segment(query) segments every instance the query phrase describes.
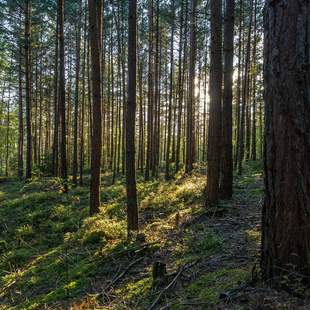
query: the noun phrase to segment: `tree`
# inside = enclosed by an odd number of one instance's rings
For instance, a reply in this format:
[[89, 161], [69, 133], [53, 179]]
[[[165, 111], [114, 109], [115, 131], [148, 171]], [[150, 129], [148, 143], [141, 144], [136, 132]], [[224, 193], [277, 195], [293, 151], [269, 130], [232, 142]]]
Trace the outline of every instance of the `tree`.
[[[249, 116], [248, 108], [249, 102], [248, 98], [249, 86], [249, 68], [251, 52], [251, 33], [253, 17], [252, 8], [253, 10], [253, 0], [250, 0], [250, 17], [247, 36], [246, 53], [244, 61], [244, 77], [242, 93], [241, 115], [240, 116], [239, 140], [240, 142], [238, 156], [239, 156], [238, 161], [238, 174], [241, 175], [243, 171], [243, 164], [245, 148], [245, 126], [247, 120], [247, 129], [249, 129], [249, 121], [247, 116]], [[247, 139], [249, 136], [249, 130], [247, 130]], [[248, 142], [247, 145], [248, 147]]]
[[153, 149], [153, 111], [154, 89], [154, 70], [153, 39], [153, 0], [148, 0], [148, 33], [149, 31], [148, 40], [149, 49], [148, 56], [148, 100], [147, 123], [147, 147], [146, 158], [145, 177], [145, 181], [149, 180], [150, 172], [152, 167]]
[[32, 80], [31, 71], [31, 0], [26, 0], [25, 5], [25, 47], [24, 45], [25, 53], [25, 72], [26, 88], [25, 93], [26, 91], [26, 140], [27, 144], [26, 155], [26, 179], [31, 178], [32, 174], [32, 141], [31, 118], [31, 108], [32, 104], [31, 89], [31, 78]]
[[310, 154], [310, 111], [309, 107], [310, 95], [308, 91], [310, 70], [309, 63], [309, 49], [310, 39], [308, 30], [309, 24], [309, 1], [301, 1], [289, 0], [285, 2], [267, 0], [265, 13], [264, 76], [266, 118], [264, 170], [266, 194], [263, 208], [262, 247], [262, 270], [264, 279], [274, 286], [289, 285], [283, 279], [283, 275], [292, 278], [299, 276], [305, 279], [309, 273], [309, 234], [310, 182], [309, 178]]
[[234, 30], [234, 12], [235, 0], [226, 0], [226, 6], [224, 30], [224, 80], [223, 103], [223, 119], [222, 148], [223, 160], [222, 164], [221, 193], [221, 198], [231, 198], [232, 194], [233, 178], [233, 167], [232, 144], [232, 99], [233, 65], [233, 56], [234, 50], [233, 46]]
[[210, 102], [209, 130], [208, 139], [208, 151], [207, 158], [208, 162], [207, 177], [207, 201], [209, 204], [216, 203], [219, 197], [220, 167], [221, 152], [222, 120], [222, 47], [221, 18], [222, 0], [211, 0], [210, 4], [211, 14], [211, 45], [210, 68], [210, 80], [209, 84]]
[[92, 89], [92, 110], [93, 126], [91, 134], [91, 173], [90, 196], [90, 214], [92, 215], [99, 212], [100, 200], [100, 186], [101, 164], [102, 142], [102, 131], [101, 108], [101, 77], [100, 44], [101, 38], [100, 34], [101, 24], [101, 1], [95, 0], [88, 0], [89, 18], [90, 45], [91, 49], [91, 67]]
[[196, 14], [197, 0], [191, 0], [191, 9], [190, 32], [190, 45], [189, 68], [189, 76], [187, 106], [187, 131], [186, 138], [187, 136], [186, 151], [186, 159], [185, 172], [188, 173], [192, 172], [195, 153], [195, 127], [194, 123], [195, 117], [195, 82], [195, 72], [196, 50]]
[[55, 66], [54, 73], [54, 99], [53, 97], [54, 105], [54, 134], [53, 139], [52, 160], [52, 174], [55, 176], [59, 175], [58, 174], [58, 163], [59, 155], [58, 157], [59, 141], [59, 113], [58, 80], [58, 74], [59, 52], [59, 22], [58, 18], [59, 14], [57, 14], [55, 37], [56, 37], [55, 48], [55, 61], [54, 68]]
[[128, 232], [134, 230], [138, 230], [138, 216], [137, 197], [136, 188], [135, 165], [135, 128], [136, 106], [136, 36], [137, 18], [136, 14], [137, 8], [137, 0], [129, 0], [128, 30], [128, 94], [126, 114], [126, 178], [127, 200], [127, 222]]
[[22, 178], [24, 173], [23, 158], [24, 134], [23, 110], [23, 96], [22, 79], [23, 81], [22, 72], [22, 46], [20, 42], [19, 44], [19, 48], [18, 69], [18, 84], [19, 82], [18, 89], [18, 125], [19, 123], [18, 130], [19, 134], [18, 139], [18, 177]]
[[75, 89], [74, 122], [74, 139], [73, 144], [74, 148], [73, 155], [73, 169], [72, 173], [73, 177], [73, 182], [76, 186], [77, 182], [78, 162], [78, 128], [79, 96], [80, 74], [80, 52], [81, 30], [82, 8], [82, 0], [80, 0], [79, 3], [79, 8], [77, 18], [78, 20], [76, 26], [76, 70], [75, 85]]
[[60, 168], [61, 176], [64, 182], [64, 192], [68, 191], [67, 190], [67, 168], [66, 135], [66, 108], [65, 99], [66, 101], [65, 94], [65, 70], [64, 39], [64, 0], [58, 0], [58, 11], [59, 33], [59, 106], [61, 129], [60, 157], [60, 161], [61, 165]]
[[171, 3], [171, 29], [170, 50], [170, 88], [169, 93], [168, 114], [167, 141], [166, 158], [166, 163], [165, 178], [168, 179], [170, 178], [170, 154], [171, 138], [171, 134], [172, 112], [172, 108], [173, 92], [173, 88], [174, 66], [174, 55], [173, 51], [174, 35], [174, 28], [175, 9], [174, 0], [172, 0]]

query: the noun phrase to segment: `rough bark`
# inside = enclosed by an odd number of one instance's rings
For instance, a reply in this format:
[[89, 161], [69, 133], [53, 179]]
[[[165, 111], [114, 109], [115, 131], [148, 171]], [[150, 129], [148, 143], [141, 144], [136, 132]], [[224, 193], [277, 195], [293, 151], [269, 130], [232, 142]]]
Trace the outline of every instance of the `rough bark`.
[[135, 165], [135, 128], [136, 106], [136, 34], [137, 18], [136, 14], [137, 8], [137, 0], [129, 0], [128, 32], [128, 97], [126, 113], [126, 179], [127, 201], [127, 224], [128, 232], [134, 230], [138, 230], [138, 218], [137, 195], [136, 188]]
[[265, 149], [265, 179], [266, 195], [263, 209], [262, 236], [262, 270], [264, 279], [274, 286], [290, 286], [283, 276], [290, 278], [301, 277], [306, 278], [309, 273], [309, 254], [310, 180], [310, 94], [309, 90], [310, 68], [309, 49], [310, 43], [309, 20], [309, 1], [298, 1], [294, 0], [280, 1], [267, 0], [265, 14], [264, 79], [266, 116]]
[[92, 110], [93, 124], [91, 138], [91, 173], [90, 196], [90, 214], [92, 215], [99, 212], [100, 202], [100, 176], [101, 172], [100, 165], [101, 167], [102, 135], [101, 108], [101, 73], [100, 50], [100, 34], [101, 24], [98, 18], [98, 13], [101, 17], [100, 0], [88, 0], [89, 16], [90, 41], [91, 53], [91, 68], [92, 90]]
[[74, 119], [74, 128], [73, 151], [73, 169], [72, 173], [73, 177], [73, 182], [76, 186], [77, 182], [78, 164], [78, 125], [79, 103], [79, 96], [80, 74], [80, 50], [81, 32], [82, 4], [82, 0], [79, 1], [78, 20], [76, 26], [76, 69], [75, 84]]
[[221, 150], [222, 122], [222, 95], [221, 97], [222, 89], [222, 47], [221, 16], [222, 0], [211, 0], [210, 4], [211, 10], [211, 45], [210, 68], [210, 81], [209, 85], [210, 101], [209, 129], [208, 140], [208, 150], [207, 189], [207, 201], [209, 204], [216, 203], [219, 197], [220, 168]]
[[189, 71], [188, 91], [187, 106], [187, 128], [186, 141], [187, 139], [186, 148], [186, 161], [185, 172], [188, 173], [192, 172], [195, 153], [195, 111], [195, 73], [196, 51], [196, 14], [197, 0], [191, 0], [191, 9], [190, 32], [190, 48]]
[[223, 154], [221, 186], [221, 197], [226, 199], [232, 197], [233, 175], [233, 167], [232, 144], [232, 94], [233, 72], [233, 56], [234, 50], [233, 46], [234, 30], [234, 12], [235, 0], [226, 0], [225, 24], [224, 27], [224, 80], [223, 103], [223, 127], [222, 144], [223, 148], [222, 152]]

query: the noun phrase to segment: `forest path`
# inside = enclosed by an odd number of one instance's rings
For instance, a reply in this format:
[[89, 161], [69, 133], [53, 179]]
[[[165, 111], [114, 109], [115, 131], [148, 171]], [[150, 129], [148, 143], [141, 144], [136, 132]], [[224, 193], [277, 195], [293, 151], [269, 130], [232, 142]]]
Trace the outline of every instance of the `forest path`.
[[177, 303], [183, 309], [233, 309], [240, 308], [249, 309], [249, 305], [253, 303], [251, 300], [260, 289], [254, 286], [258, 279], [261, 230], [261, 210], [263, 195], [263, 179], [260, 164], [256, 163], [248, 163], [243, 176], [236, 176], [234, 184], [234, 194], [232, 200], [221, 201], [217, 207], [207, 210], [183, 223], [183, 226], [188, 227], [190, 232], [184, 231], [182, 238], [187, 239], [188, 234], [197, 234], [201, 238], [198, 230], [216, 235], [220, 240], [220, 244], [213, 254], [207, 251], [203, 253], [196, 249], [199, 254], [197, 263], [187, 276], [189, 283], [183, 279], [181, 291], [185, 290], [185, 297], [178, 300], [170, 301], [170, 307], [178, 309]]

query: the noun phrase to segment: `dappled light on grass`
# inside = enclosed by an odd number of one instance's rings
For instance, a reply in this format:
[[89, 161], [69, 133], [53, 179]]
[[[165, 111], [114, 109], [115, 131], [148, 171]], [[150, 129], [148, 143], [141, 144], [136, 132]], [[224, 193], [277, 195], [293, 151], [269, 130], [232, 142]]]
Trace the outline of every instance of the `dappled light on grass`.
[[[180, 307], [196, 292], [198, 300], [213, 305], [218, 301], [218, 294], [233, 286], [247, 277], [249, 271], [241, 268], [227, 269], [209, 274], [204, 274], [200, 268], [226, 251], [225, 236], [213, 229], [205, 210], [204, 203], [205, 174], [198, 170], [185, 177], [180, 174], [173, 180], [162, 182], [151, 180], [145, 183], [138, 175], [138, 190], [142, 241], [127, 240], [125, 190], [123, 180], [118, 180], [114, 185], [110, 185], [111, 175], [107, 174], [102, 176], [103, 187], [101, 193], [102, 203], [99, 215], [88, 217], [88, 187], [72, 187], [67, 195], [59, 190], [61, 186], [57, 179], [51, 178], [36, 179], [26, 184], [13, 179], [9, 184], [3, 183], [1, 187], [0, 214], [1, 233], [0, 248], [1, 253], [0, 268], [0, 298], [8, 305], [17, 305], [22, 309], [42, 309], [46, 304], [55, 309], [64, 304], [70, 304], [73, 309], [89, 309], [102, 305], [118, 310], [120, 305], [131, 308], [144, 309], [153, 302], [158, 292], [152, 288], [152, 265], [157, 259], [166, 263], [168, 274], [172, 275], [182, 266], [189, 264], [193, 265], [182, 285], [178, 284], [175, 289], [185, 295], [176, 302]], [[260, 182], [260, 176], [255, 168], [249, 167], [250, 173], [238, 181], [235, 201], [222, 205], [229, 210], [231, 203], [242, 203], [245, 196], [257, 202], [262, 187], [251, 186], [253, 181]], [[122, 273], [134, 260], [138, 261], [123, 276]], [[200, 278], [191, 276], [191, 272], [195, 274], [202, 273]], [[168, 294], [165, 298], [174, 298]], [[207, 285], [207, 291], [202, 290]], [[106, 295], [101, 295], [106, 290]]]

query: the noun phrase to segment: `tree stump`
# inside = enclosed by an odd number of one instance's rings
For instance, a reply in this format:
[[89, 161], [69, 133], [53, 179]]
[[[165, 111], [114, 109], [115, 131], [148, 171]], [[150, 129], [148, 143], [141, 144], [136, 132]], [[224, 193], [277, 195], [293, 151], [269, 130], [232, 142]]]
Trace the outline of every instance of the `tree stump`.
[[167, 272], [166, 268], [166, 264], [158, 261], [153, 264], [152, 272], [152, 276], [153, 280], [152, 285], [153, 288], [157, 288], [162, 286], [165, 285], [166, 281]]

